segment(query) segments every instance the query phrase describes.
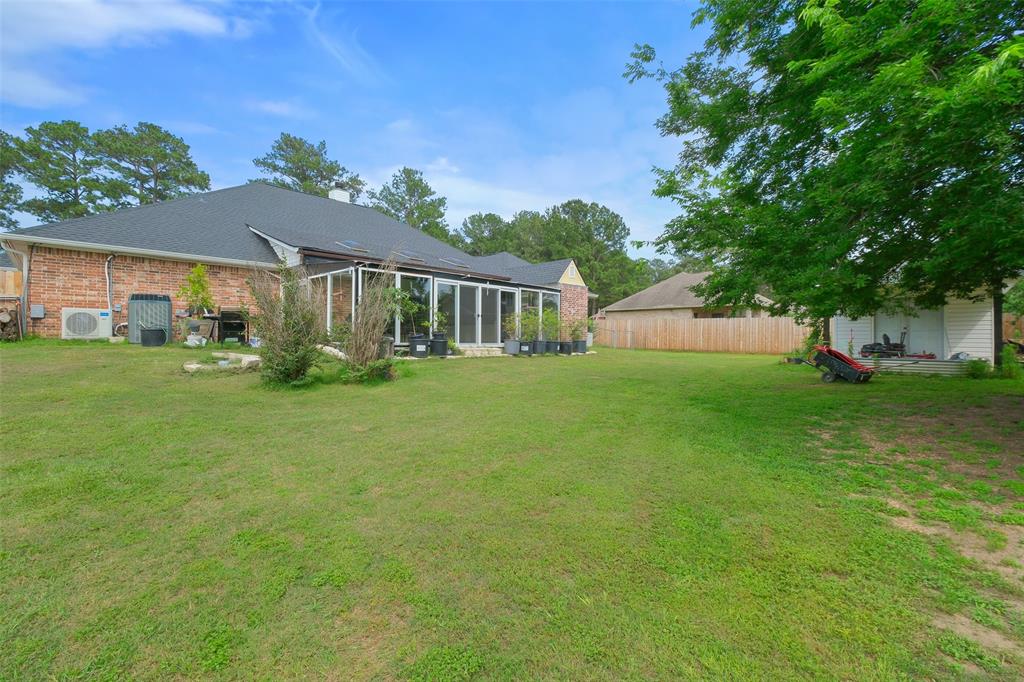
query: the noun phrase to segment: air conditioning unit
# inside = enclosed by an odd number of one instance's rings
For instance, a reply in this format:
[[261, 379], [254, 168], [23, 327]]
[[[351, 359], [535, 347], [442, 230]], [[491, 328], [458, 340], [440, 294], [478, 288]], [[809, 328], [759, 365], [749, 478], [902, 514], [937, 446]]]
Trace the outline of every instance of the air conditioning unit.
[[109, 309], [92, 309], [63, 307], [61, 312], [62, 326], [61, 338], [66, 339], [102, 339], [112, 336], [112, 318]]

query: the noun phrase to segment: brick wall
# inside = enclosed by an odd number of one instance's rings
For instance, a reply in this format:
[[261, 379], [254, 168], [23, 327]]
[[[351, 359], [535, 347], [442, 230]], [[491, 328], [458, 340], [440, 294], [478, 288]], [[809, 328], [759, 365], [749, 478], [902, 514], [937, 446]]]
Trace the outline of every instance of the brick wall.
[[[29, 333], [47, 337], [59, 337], [61, 332], [61, 311], [62, 307], [107, 308], [104, 264], [109, 254], [93, 252], [37, 247], [32, 257], [29, 279], [29, 304], [44, 304], [46, 315], [42, 320], [29, 320]], [[113, 323], [127, 322], [128, 296], [133, 293], [165, 294], [171, 296], [173, 311], [186, 309], [186, 304], [176, 296], [194, 263], [134, 256], [116, 255], [112, 263], [113, 303], [122, 305], [122, 313], [113, 313]], [[249, 289], [244, 280], [251, 274], [251, 269], [207, 264], [206, 268], [216, 306], [238, 306], [249, 303]]]
[[569, 284], [560, 284], [560, 317], [563, 325], [567, 325], [577, 320], [586, 320], [588, 316], [588, 287]]

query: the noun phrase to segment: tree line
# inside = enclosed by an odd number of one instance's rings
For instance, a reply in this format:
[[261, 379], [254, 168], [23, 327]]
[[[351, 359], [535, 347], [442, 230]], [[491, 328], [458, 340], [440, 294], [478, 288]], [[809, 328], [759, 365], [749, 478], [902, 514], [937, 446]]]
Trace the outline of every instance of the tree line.
[[[336, 185], [348, 191], [355, 203], [364, 198], [366, 205], [476, 256], [506, 251], [534, 263], [573, 257], [585, 280], [603, 305], [612, 303], [694, 264], [664, 259], [633, 259], [626, 253], [630, 232], [622, 217], [605, 206], [574, 199], [542, 211], [522, 210], [507, 220], [494, 213], [477, 213], [465, 219], [459, 229], [447, 224], [447, 199], [431, 188], [421, 171], [403, 166], [383, 186], [368, 191], [366, 182], [356, 173], [329, 156], [325, 141], [316, 143], [282, 132], [268, 152], [252, 161], [260, 176], [254, 180], [324, 197]], [[185, 140], [159, 126], [145, 122], [93, 132], [77, 121], [59, 121], [26, 128], [22, 137], [0, 132], [0, 229], [16, 228], [15, 212], [31, 214], [43, 222], [56, 222], [121, 208], [158, 202], [210, 189], [210, 176], [198, 167]], [[24, 199], [23, 185], [33, 186], [35, 197]]]

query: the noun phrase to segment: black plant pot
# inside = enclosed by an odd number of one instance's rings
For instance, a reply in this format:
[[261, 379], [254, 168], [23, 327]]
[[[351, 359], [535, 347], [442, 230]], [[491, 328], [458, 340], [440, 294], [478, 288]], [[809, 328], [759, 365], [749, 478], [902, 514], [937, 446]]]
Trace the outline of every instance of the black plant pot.
[[559, 341], [559, 346], [558, 353], [565, 355], [571, 355], [573, 351], [573, 341]]
[[548, 353], [557, 354], [559, 351], [559, 341], [546, 341], [546, 352]]
[[518, 354], [526, 356], [532, 356], [534, 351], [534, 342], [525, 340], [519, 342], [519, 350]]
[[429, 344], [430, 348], [430, 354], [436, 356], [443, 357], [448, 355], [448, 351], [447, 338], [445, 334], [435, 332], [435, 333]]
[[587, 352], [586, 339], [582, 339], [578, 340], [573, 340], [573, 352], [583, 354]]
[[430, 343], [425, 334], [411, 334], [409, 340], [409, 350], [410, 356], [417, 358], [424, 358], [428, 357]]
[[535, 340], [532, 342], [533, 346], [533, 354], [544, 354], [546, 351], [546, 343], [541, 340]]

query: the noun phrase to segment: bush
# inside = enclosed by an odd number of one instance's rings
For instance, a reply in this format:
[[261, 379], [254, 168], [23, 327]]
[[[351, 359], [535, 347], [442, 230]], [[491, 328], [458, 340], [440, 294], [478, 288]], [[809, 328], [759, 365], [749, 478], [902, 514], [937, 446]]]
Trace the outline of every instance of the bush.
[[260, 339], [261, 373], [267, 381], [280, 384], [299, 384], [321, 357], [318, 347], [326, 341], [325, 310], [322, 298], [310, 295], [303, 269], [288, 267], [283, 263], [278, 267], [276, 276], [265, 271], [257, 271], [249, 280], [250, 289], [259, 313], [250, 319], [255, 335]]
[[987, 361], [980, 359], [972, 359], [967, 361], [966, 368], [966, 375], [970, 378], [979, 379], [989, 377], [991, 374], [989, 363]]
[[1014, 347], [1009, 345], [1005, 345], [1002, 350], [1001, 357], [1001, 365], [999, 369], [999, 376], [1003, 378], [1012, 379], [1019, 379], [1022, 375], [1022, 369], [1017, 357], [1016, 351]]
[[385, 358], [371, 362], [363, 367], [358, 366], [353, 363], [348, 363], [347, 367], [348, 373], [346, 380], [347, 383], [370, 383], [394, 380], [397, 376], [395, 368], [395, 362], [393, 358]]
[[395, 377], [394, 372], [383, 373], [370, 368], [381, 360], [381, 344], [384, 334], [394, 317], [403, 309], [409, 295], [394, 287], [395, 277], [395, 262], [389, 261], [382, 265], [380, 272], [371, 274], [367, 277], [361, 297], [355, 309], [355, 315], [345, 349], [350, 371], [353, 376], [363, 376], [378, 375], [382, 378], [391, 379]]

